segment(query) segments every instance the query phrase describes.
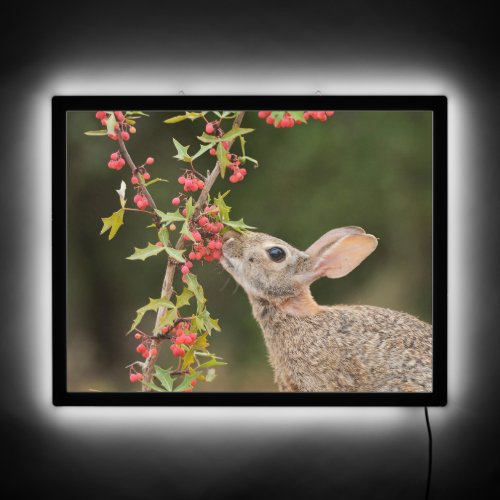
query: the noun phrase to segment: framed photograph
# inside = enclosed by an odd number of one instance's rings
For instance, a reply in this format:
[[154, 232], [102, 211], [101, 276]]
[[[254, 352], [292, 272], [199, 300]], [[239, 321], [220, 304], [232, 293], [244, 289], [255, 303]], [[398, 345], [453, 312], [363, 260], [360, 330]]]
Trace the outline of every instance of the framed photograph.
[[447, 403], [447, 99], [443, 96], [57, 96], [53, 98], [53, 404], [58, 405], [124, 405], [441, 406]]

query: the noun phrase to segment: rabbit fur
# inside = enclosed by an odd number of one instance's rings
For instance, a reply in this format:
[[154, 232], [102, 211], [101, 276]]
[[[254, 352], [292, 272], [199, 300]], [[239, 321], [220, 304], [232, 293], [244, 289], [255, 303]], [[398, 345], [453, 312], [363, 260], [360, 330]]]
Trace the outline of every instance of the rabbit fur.
[[[246, 291], [255, 317], [262, 330], [276, 383], [280, 391], [309, 392], [326, 391], [335, 392], [432, 392], [432, 326], [409, 314], [375, 306], [361, 305], [320, 306], [314, 300], [309, 289], [310, 283], [322, 277], [338, 278], [344, 276], [361, 263], [377, 246], [378, 240], [359, 227], [351, 226], [330, 230], [304, 252], [296, 249], [284, 241], [267, 234], [247, 231], [243, 233], [231, 231], [224, 234], [222, 265]], [[277, 254], [278, 259], [271, 259], [270, 248]]]

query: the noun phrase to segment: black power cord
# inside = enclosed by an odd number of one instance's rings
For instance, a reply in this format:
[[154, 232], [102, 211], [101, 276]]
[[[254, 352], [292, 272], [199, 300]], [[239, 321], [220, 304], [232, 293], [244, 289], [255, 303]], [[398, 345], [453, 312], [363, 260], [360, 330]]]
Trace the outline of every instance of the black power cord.
[[429, 420], [428, 409], [425, 405], [425, 416], [428, 433], [429, 442], [428, 455], [428, 467], [427, 480], [426, 489], [425, 500], [429, 500], [429, 495], [431, 479], [432, 465], [432, 434]]

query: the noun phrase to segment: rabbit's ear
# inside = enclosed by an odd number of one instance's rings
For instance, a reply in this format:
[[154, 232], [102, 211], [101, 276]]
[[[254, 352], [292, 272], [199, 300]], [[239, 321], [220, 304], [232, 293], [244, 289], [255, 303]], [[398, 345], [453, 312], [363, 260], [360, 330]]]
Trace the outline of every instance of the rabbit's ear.
[[333, 244], [340, 240], [343, 237], [352, 234], [365, 234], [365, 232], [362, 228], [355, 226], [348, 226], [334, 229], [329, 231], [322, 236], [305, 251], [310, 257], [315, 258], [319, 257], [321, 254]]
[[378, 240], [373, 235], [365, 234], [347, 234], [325, 248], [316, 259], [313, 269], [314, 280], [324, 276], [331, 278], [339, 278], [345, 276], [354, 269], [369, 255], [374, 251], [378, 244]]

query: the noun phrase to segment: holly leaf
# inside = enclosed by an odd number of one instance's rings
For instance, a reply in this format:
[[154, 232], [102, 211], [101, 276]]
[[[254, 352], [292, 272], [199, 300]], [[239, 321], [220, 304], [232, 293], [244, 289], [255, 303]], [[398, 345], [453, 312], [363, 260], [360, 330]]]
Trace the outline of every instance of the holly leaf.
[[191, 161], [193, 161], [199, 157], [212, 147], [212, 144], [207, 144], [209, 145], [201, 146], [198, 152], [191, 158]]
[[173, 222], [181, 221], [185, 221], [186, 219], [184, 216], [180, 214], [179, 209], [175, 212], [169, 212], [165, 213], [160, 210], [156, 209], [155, 210], [156, 214], [161, 217], [161, 222], [167, 225], [168, 225]]
[[200, 136], [196, 137], [202, 142], [217, 143], [224, 141], [231, 141], [240, 136], [250, 133], [254, 131], [254, 129], [248, 128], [243, 128], [236, 126], [231, 129], [231, 130], [227, 132], [221, 137], [217, 138], [212, 135], [204, 133]]
[[195, 241], [194, 237], [189, 229], [188, 223], [189, 222], [185, 221], [180, 231], [182, 235], [186, 235], [191, 241], [195, 242]]
[[224, 178], [227, 166], [231, 163], [229, 159], [227, 157], [227, 151], [220, 142], [217, 146], [217, 150], [216, 150], [218, 162], [219, 162], [221, 177]]
[[106, 125], [107, 129], [107, 134], [111, 134], [112, 135], [116, 132], [115, 129], [115, 125], [117, 122], [114, 113], [112, 113], [108, 116]]
[[300, 120], [302, 124], [306, 124], [308, 123], [307, 120], [304, 119], [304, 111], [287, 111], [294, 120]]
[[84, 134], [88, 136], [107, 136], [108, 132], [107, 133], [107, 129], [99, 129], [101, 130], [87, 131]]
[[169, 232], [166, 226], [162, 226], [158, 232], [159, 241], [163, 244], [163, 249], [168, 247], [169, 245]]
[[159, 387], [155, 384], [152, 382], [148, 382], [143, 380], [142, 383], [142, 384], [151, 389], [157, 392], [165, 392], [165, 390]]
[[192, 158], [188, 155], [187, 151], [190, 145], [186, 146], [182, 146], [175, 138], [173, 138], [173, 142], [177, 150], [177, 155], [173, 155], [175, 156], [173, 157], [186, 162], [191, 162]]
[[170, 246], [165, 246], [164, 248], [171, 258], [178, 262], [184, 263], [185, 259], [182, 255], [182, 253], [186, 250], [178, 250]]
[[211, 318], [209, 311], [205, 308], [202, 313], [198, 315], [202, 319], [204, 328], [205, 328], [210, 336], [213, 329], [217, 331], [221, 331], [220, 324], [219, 326], [219, 322], [217, 319]]
[[189, 197], [189, 198], [186, 203], [185, 210], [186, 208], [186, 219], [190, 219], [194, 212], [194, 206], [192, 197]]
[[178, 309], [184, 306], [189, 305], [189, 303], [194, 294], [192, 291], [187, 288], [183, 288], [182, 294], [178, 295], [177, 294], [176, 303], [176, 308]]
[[255, 227], [249, 226], [244, 223], [243, 219], [239, 219], [241, 220], [235, 221], [228, 220], [224, 222], [225, 226], [229, 227], [241, 233], [245, 230], [250, 229], [255, 229]]
[[197, 278], [193, 273], [189, 273], [185, 275], [186, 279], [186, 283], [189, 290], [193, 293], [196, 298], [198, 305], [198, 310], [200, 311], [206, 301], [203, 290], [202, 286], [198, 282]]
[[212, 359], [202, 364], [197, 367], [199, 369], [207, 368], [215, 366], [219, 366], [226, 365], [228, 364], [226, 362], [218, 361], [217, 359], [213, 358]]
[[213, 200], [214, 205], [219, 209], [219, 213], [221, 221], [225, 223], [225, 221], [229, 220], [229, 214], [231, 209], [225, 202], [224, 198], [228, 195], [230, 191], [226, 191], [222, 196], [219, 192], [218, 196]]
[[136, 118], [138, 116], [143, 116], [147, 117], [151, 116], [141, 111], [127, 111], [124, 116], [128, 116]]
[[174, 382], [174, 378], [170, 375], [171, 369], [166, 370], [155, 364], [155, 376], [163, 387], [169, 392], [172, 392]]
[[150, 257], [158, 254], [164, 250], [164, 248], [153, 244], [148, 241], [148, 246], [144, 248], [140, 248], [134, 247], [134, 253], [128, 257], [125, 257], [129, 260], [140, 260], [144, 261], [146, 259]]
[[178, 115], [163, 121], [166, 123], [171, 124], [176, 123], [189, 119], [192, 121], [196, 120], [198, 118], [202, 117], [206, 113], [192, 112], [187, 112], [183, 115]]
[[105, 232], [109, 230], [109, 234], [108, 239], [111, 240], [116, 234], [119, 229], [123, 223], [124, 213], [124, 209], [122, 208], [115, 212], [109, 217], [105, 218], [101, 218], [102, 222], [103, 222], [103, 226], [101, 230], [100, 235], [104, 234]]
[[153, 299], [149, 298], [149, 303], [146, 305], [140, 308], [136, 311], [136, 316], [129, 331], [128, 330], [127, 334], [134, 330], [138, 326], [142, 319], [145, 313], [149, 311], [157, 311], [160, 307], [164, 307], [170, 309], [175, 307], [172, 302], [170, 302], [166, 297], [162, 297], [157, 299]]
[[191, 383], [193, 379], [197, 378], [200, 374], [201, 373], [196, 372], [192, 374], [186, 374], [183, 380], [174, 390], [174, 392], [181, 392], [192, 387]]

